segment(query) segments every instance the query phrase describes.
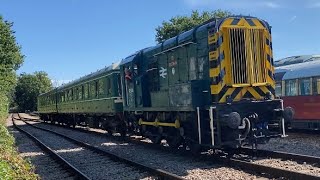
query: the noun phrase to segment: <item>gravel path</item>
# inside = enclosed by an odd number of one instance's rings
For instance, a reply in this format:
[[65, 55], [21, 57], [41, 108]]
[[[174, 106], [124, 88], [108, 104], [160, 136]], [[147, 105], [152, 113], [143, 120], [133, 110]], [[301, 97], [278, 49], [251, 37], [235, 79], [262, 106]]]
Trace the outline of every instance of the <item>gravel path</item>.
[[38, 126], [54, 130], [58, 132], [93, 145], [100, 147], [104, 149], [133, 160], [139, 162], [146, 164], [150, 164], [151, 167], [155, 167], [160, 168], [188, 179], [267, 179], [253, 173], [248, 173], [238, 169], [227, 167], [214, 163], [210, 164], [198, 160], [194, 158], [188, 158], [180, 156], [177, 156], [173, 154], [169, 154], [166, 152], [148, 148], [142, 145], [138, 145], [133, 143], [118, 142], [113, 139], [103, 135], [97, 135], [73, 130], [42, 123], [36, 125]]
[[140, 170], [122, 163], [120, 162], [116, 162], [103, 155], [95, 153], [90, 150], [71, 143], [61, 137], [48, 132], [33, 128], [34, 127], [20, 125], [20, 127], [29, 132], [43, 142], [52, 149], [85, 174], [91, 179], [156, 179], [145, 172], [141, 172]]
[[9, 132], [14, 136], [16, 140], [16, 144], [21, 157], [28, 159], [34, 165], [35, 169], [35, 173], [39, 175], [41, 179], [45, 180], [64, 179], [68, 180], [75, 179], [72, 175], [72, 174], [67, 171], [62, 167], [61, 168], [60, 164], [55, 161], [39, 147], [27, 136], [12, 127], [12, 122], [9, 118], [7, 122]]
[[[83, 140], [88, 143], [92, 143], [105, 149], [120, 153], [124, 151], [129, 158], [136, 158], [137, 151], [143, 152], [143, 156], [139, 155], [139, 159], [143, 162], [147, 162], [154, 166], [158, 166], [168, 171], [185, 177], [189, 179], [208, 179], [213, 176], [219, 179], [254, 179], [258, 177], [243, 172], [237, 169], [223, 167], [216, 164], [210, 165], [195, 161], [190, 166], [185, 159], [179, 159], [179, 157], [171, 157], [164, 153], [155, 152], [150, 154], [158, 154], [155, 156], [148, 156], [143, 147], [140, 147], [134, 144], [114, 142], [115, 141], [108, 138], [82, 132], [75, 132], [71, 130], [46, 124], [38, 124], [41, 126], [65, 133], [70, 136], [76, 138], [80, 136], [82, 141]], [[290, 137], [278, 139], [271, 139], [268, 144], [259, 146], [259, 149], [273, 150], [317, 156], [315, 153], [320, 154], [320, 136], [313, 135], [289, 134]], [[298, 162], [285, 160], [275, 159], [260, 159], [255, 161], [255, 163], [300, 172], [320, 176], [320, 170], [319, 165], [309, 164], [304, 163], [300, 165]], [[156, 159], [170, 159], [172, 160], [165, 160], [170, 163], [165, 163]], [[181, 162], [180, 165], [174, 161]], [[147, 150], [151, 152], [156, 150]], [[131, 149], [129, 151], [125, 149]], [[169, 156], [167, 157], [161, 157], [163, 156]], [[101, 130], [97, 130], [102, 132]]]
[[293, 153], [320, 157], [320, 133], [319, 135], [313, 134], [290, 133], [289, 132], [288, 137], [283, 138], [271, 139], [268, 144], [262, 145], [261, 145], [257, 148], [262, 149], [274, 151], [279, 151]]
[[277, 159], [258, 159], [260, 160], [255, 160], [254, 163], [273, 167], [278, 168], [289, 170], [302, 173], [314, 175], [319, 176], [320, 179], [320, 171], [319, 164], [316, 165], [312, 164], [308, 164], [306, 163], [300, 164], [294, 161]]

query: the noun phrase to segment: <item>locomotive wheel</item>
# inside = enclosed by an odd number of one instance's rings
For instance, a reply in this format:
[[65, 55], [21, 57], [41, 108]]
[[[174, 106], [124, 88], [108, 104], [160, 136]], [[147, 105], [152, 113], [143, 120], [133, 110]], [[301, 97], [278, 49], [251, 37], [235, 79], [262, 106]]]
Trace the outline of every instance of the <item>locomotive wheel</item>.
[[152, 135], [148, 137], [152, 142], [152, 143], [157, 144], [161, 144], [162, 137], [160, 136], [162, 135]]
[[166, 140], [170, 147], [174, 148], [178, 148], [181, 144], [182, 143], [182, 139], [183, 139], [178, 131], [174, 130], [174, 132], [169, 134], [170, 135], [166, 137]]
[[187, 143], [186, 143], [190, 150], [192, 154], [196, 155], [200, 153], [201, 151], [201, 145], [200, 145], [196, 142], [191, 140], [187, 140]]

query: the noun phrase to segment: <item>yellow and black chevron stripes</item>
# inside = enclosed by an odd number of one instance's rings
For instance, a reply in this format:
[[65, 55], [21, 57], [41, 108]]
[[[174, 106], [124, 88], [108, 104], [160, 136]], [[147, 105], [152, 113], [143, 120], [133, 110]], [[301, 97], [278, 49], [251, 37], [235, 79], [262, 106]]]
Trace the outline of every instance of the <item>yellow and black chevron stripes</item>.
[[272, 50], [272, 45], [271, 34], [269, 33], [265, 33], [266, 44], [265, 48], [267, 63], [266, 68], [268, 76], [267, 77], [267, 81], [273, 88], [273, 89], [275, 88], [274, 71], [273, 57]]
[[[263, 99], [269, 91], [274, 94], [275, 83], [274, 82], [274, 72], [271, 36], [269, 28], [263, 22], [256, 18], [240, 18], [236, 17], [234, 18], [227, 18], [215, 29], [211, 29], [208, 31], [209, 59], [210, 70], [209, 70], [211, 82], [211, 93], [213, 98], [213, 102], [220, 103], [234, 101], [238, 101], [245, 98]], [[259, 67], [261, 64], [261, 70], [257, 71], [255, 66], [242, 73], [244, 73], [253, 77], [252, 71], [255, 69], [255, 73], [265, 73], [260, 76], [264, 78], [255, 78], [254, 83], [250, 79], [244, 84], [233, 84], [234, 80], [233, 73], [239, 73], [236, 71], [232, 73], [232, 63], [231, 58], [239, 57], [243, 53], [251, 53], [247, 51], [252, 50], [257, 47], [260, 47], [259, 54], [261, 54], [259, 61]], [[248, 33], [244, 34], [245, 38], [243, 43], [233, 37], [229, 36], [232, 28], [242, 30]], [[246, 48], [252, 47], [242, 52], [238, 56], [234, 56], [234, 53], [239, 49], [230, 49], [235, 47], [230, 45], [230, 41], [239, 41], [237, 45], [241, 45], [250, 41], [249, 43], [242, 46]], [[251, 64], [255, 65], [254, 63], [257, 59], [253, 58]], [[255, 40], [259, 35], [259, 41]], [[249, 59], [243, 58], [242, 59], [248, 60]], [[254, 43], [260, 43], [258, 44], [252, 44]]]
[[225, 71], [224, 54], [223, 49], [220, 48], [223, 41], [222, 37], [222, 32], [217, 32], [209, 31], [208, 35], [209, 55], [209, 64], [210, 66], [209, 73], [211, 80], [211, 94], [217, 94], [222, 88], [225, 84], [224, 85]]
[[260, 100], [264, 98], [268, 92], [274, 92], [274, 90], [271, 86], [249, 87], [238, 87], [234, 88], [232, 87], [224, 86], [215, 96], [214, 98], [216, 99], [218, 103], [238, 101], [245, 98], [248, 98]]

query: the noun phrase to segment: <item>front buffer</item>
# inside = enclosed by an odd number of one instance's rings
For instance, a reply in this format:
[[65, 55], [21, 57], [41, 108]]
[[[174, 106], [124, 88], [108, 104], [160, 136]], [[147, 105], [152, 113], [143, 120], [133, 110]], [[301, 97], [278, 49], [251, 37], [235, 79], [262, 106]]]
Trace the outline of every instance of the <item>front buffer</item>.
[[207, 136], [204, 142], [208, 142], [212, 146], [228, 147], [237, 148], [249, 145], [255, 147], [259, 144], [266, 143], [270, 138], [277, 137], [285, 137], [283, 102], [280, 98], [273, 100], [242, 100], [237, 102], [218, 104], [215, 106], [211, 106], [209, 110], [210, 126], [209, 130], [211, 137]]

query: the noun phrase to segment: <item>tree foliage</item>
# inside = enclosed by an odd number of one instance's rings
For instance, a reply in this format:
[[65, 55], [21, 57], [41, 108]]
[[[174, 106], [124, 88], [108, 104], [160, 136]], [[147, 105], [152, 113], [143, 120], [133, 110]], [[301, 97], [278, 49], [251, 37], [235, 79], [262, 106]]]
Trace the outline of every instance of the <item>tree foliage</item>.
[[13, 23], [4, 20], [0, 14], [0, 118], [7, 113], [8, 102], [13, 89], [16, 84], [16, 76], [15, 71], [20, 67], [23, 62], [24, 57], [21, 52], [21, 47], [17, 44], [16, 39], [14, 35], [16, 33], [12, 29]]
[[37, 96], [42, 93], [46, 92], [52, 89], [52, 84], [50, 79], [48, 76], [48, 74], [42, 71], [40, 71], [32, 74], [28, 74], [24, 73], [19, 76], [18, 79], [17, 85], [15, 89], [15, 102], [18, 106], [20, 110], [24, 111], [25, 110], [29, 110], [33, 111], [36, 110], [37, 104]]
[[160, 43], [161, 42], [165, 41], [165, 40], [178, 35], [179, 34], [183, 32], [191, 29], [196, 26], [201, 24], [206, 21], [207, 21], [212, 18], [220, 18], [232, 15], [229, 11], [217, 10], [209, 12], [207, 11], [202, 12], [201, 14], [197, 11], [193, 11], [191, 15], [192, 16], [177, 16], [173, 17], [168, 21], [164, 21], [160, 27], [159, 25], [156, 29], [156, 41]]

